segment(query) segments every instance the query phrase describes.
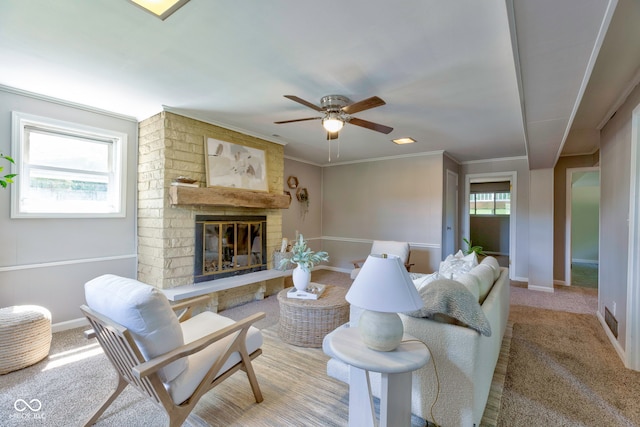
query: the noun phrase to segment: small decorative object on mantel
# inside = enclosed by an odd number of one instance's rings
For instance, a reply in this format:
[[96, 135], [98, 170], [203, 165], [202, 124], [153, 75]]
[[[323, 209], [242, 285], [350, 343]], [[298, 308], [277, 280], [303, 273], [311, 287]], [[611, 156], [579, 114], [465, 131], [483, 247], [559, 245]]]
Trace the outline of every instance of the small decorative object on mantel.
[[198, 187], [199, 187], [198, 180], [183, 176], [177, 176], [170, 185], [177, 186]]
[[287, 298], [303, 299], [310, 300], [315, 300], [319, 299], [325, 290], [327, 285], [319, 284], [311, 281], [306, 290], [302, 291], [299, 290], [294, 287], [287, 291]]
[[311, 271], [315, 265], [324, 261], [328, 261], [329, 257], [328, 253], [324, 251], [315, 252], [308, 248], [301, 233], [293, 246], [291, 251], [294, 255], [290, 258], [285, 258], [281, 260], [279, 268], [285, 267], [289, 263], [297, 264], [297, 267], [293, 269], [292, 278], [295, 288], [300, 291], [305, 291], [309, 285], [311, 280]]

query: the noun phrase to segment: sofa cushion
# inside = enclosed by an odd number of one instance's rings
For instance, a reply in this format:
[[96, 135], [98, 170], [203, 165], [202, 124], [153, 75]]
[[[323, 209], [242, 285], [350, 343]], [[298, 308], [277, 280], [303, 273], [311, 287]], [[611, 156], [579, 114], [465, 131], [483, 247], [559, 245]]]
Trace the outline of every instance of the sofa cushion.
[[436, 319], [437, 320], [443, 316], [454, 319], [455, 323], [463, 325], [475, 330], [486, 336], [491, 336], [491, 326], [475, 296], [463, 285], [459, 282], [448, 279], [438, 279], [425, 286], [420, 289], [419, 293], [424, 303], [424, 307], [419, 310], [405, 313], [407, 316]]
[[501, 273], [500, 266], [496, 258], [491, 256], [487, 256], [482, 260], [480, 264], [486, 264], [491, 266], [493, 270], [494, 274], [494, 281], [497, 280]]
[[447, 256], [444, 261], [441, 262], [439, 268], [439, 273], [441, 278], [456, 279], [458, 275], [465, 274], [478, 264], [476, 253], [472, 253], [465, 256], [462, 251], [458, 251], [456, 254]]
[[469, 273], [465, 273], [457, 276], [456, 280], [462, 284], [474, 295], [475, 299], [479, 302], [480, 298], [480, 282], [477, 276]]
[[482, 304], [489, 293], [493, 285], [494, 281], [494, 274], [493, 269], [490, 265], [486, 264], [479, 264], [468, 273], [474, 275], [478, 278], [479, 290], [479, 303]]
[[[177, 317], [164, 294], [156, 288], [133, 279], [111, 275], [103, 275], [85, 283], [85, 297], [89, 307], [128, 329], [139, 347], [145, 359], [149, 360], [174, 349], [184, 344], [183, 332]], [[188, 366], [187, 358], [182, 358], [166, 366], [159, 371], [159, 375], [162, 381], [166, 383], [178, 377]]]

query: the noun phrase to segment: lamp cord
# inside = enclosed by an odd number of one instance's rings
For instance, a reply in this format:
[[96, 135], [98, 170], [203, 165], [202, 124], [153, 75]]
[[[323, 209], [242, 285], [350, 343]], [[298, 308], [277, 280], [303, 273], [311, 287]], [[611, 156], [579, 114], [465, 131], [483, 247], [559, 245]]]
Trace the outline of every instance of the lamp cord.
[[401, 342], [417, 342], [422, 344], [426, 347], [428, 351], [431, 356], [431, 360], [432, 362], [437, 385], [436, 396], [430, 407], [430, 415], [432, 420], [435, 427], [439, 427], [435, 419], [433, 412], [434, 407], [438, 400], [440, 391], [440, 382], [435, 360], [434, 354], [426, 343], [420, 340], [416, 339], [412, 339], [408, 340], [404, 340]]

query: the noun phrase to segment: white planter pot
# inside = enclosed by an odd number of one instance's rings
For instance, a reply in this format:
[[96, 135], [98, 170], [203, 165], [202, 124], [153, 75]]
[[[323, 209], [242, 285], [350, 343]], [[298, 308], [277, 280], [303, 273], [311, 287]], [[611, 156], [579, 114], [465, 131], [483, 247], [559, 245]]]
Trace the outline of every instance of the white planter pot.
[[304, 270], [298, 266], [292, 271], [292, 278], [295, 288], [300, 291], [305, 291], [307, 288], [311, 280], [311, 272]]

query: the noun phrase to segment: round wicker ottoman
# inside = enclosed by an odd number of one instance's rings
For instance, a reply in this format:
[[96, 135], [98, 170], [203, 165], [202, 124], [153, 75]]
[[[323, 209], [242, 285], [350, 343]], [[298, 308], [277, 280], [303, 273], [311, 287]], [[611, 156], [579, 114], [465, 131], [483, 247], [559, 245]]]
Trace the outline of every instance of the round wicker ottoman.
[[344, 299], [348, 289], [335, 286], [328, 285], [318, 300], [295, 299], [286, 297], [289, 287], [279, 292], [277, 297], [279, 302], [280, 313], [278, 333], [281, 339], [290, 344], [303, 347], [321, 347], [325, 335], [347, 322], [349, 318], [349, 303]]
[[51, 330], [51, 314], [47, 309], [37, 306], [28, 305], [8, 307], [0, 309], [0, 374], [4, 374], [33, 365], [47, 356], [49, 352], [52, 337]]

